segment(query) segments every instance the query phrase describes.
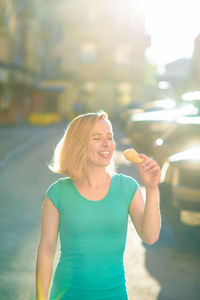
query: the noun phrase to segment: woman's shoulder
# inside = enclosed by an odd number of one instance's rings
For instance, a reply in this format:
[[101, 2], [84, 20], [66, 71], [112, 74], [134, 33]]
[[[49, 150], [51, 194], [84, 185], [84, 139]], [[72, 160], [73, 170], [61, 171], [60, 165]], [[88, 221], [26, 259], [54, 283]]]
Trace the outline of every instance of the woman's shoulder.
[[67, 187], [67, 186], [71, 185], [71, 179], [68, 177], [62, 177], [55, 181], [51, 184], [50, 185], [48, 189], [48, 190], [51, 189], [56, 189], [56, 190], [63, 187]]
[[63, 200], [62, 202], [63, 195], [65, 195], [68, 189], [68, 185], [70, 184], [70, 178], [68, 177], [63, 177], [65, 178], [61, 178], [52, 183], [48, 188], [46, 192], [46, 196], [51, 200], [55, 207], [59, 210], [63, 207], [62, 206]]
[[115, 195], [117, 190], [117, 194], [125, 200], [123, 201], [127, 201], [127, 205], [131, 205], [130, 204], [136, 192], [139, 187], [139, 183], [132, 177], [121, 173], [119, 174], [115, 174], [114, 177], [115, 187], [114, 185], [115, 191]]
[[123, 173], [117, 173], [112, 177], [116, 177], [115, 178], [117, 182], [126, 183], [135, 183], [139, 184], [138, 183], [133, 177], [126, 175]]

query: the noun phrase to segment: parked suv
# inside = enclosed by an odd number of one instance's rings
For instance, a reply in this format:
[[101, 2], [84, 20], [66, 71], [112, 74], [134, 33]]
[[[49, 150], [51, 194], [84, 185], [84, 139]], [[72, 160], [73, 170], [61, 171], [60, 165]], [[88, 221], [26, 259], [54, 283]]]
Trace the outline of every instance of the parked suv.
[[[162, 138], [165, 133], [172, 132], [176, 129], [177, 125], [177, 121], [184, 122], [195, 117], [200, 117], [200, 100], [194, 103], [185, 101], [175, 108], [171, 109], [166, 109], [158, 111], [139, 113], [135, 115], [130, 116], [126, 122], [125, 131], [128, 136], [131, 140], [134, 147], [140, 152], [146, 153], [148, 155], [153, 155], [154, 147], [154, 143], [157, 139]], [[184, 120], [185, 117], [187, 120]]]
[[[200, 226], [200, 143], [197, 147], [188, 149], [177, 153], [169, 157], [164, 164], [162, 168], [162, 174], [160, 186], [160, 198], [161, 212], [163, 217], [165, 221], [171, 228], [174, 233], [179, 235], [184, 235], [184, 228], [191, 228], [196, 235]], [[196, 220], [193, 219], [191, 214], [189, 222], [186, 227], [181, 217], [183, 212], [195, 213]]]
[[176, 122], [174, 128], [171, 128], [171, 130], [167, 130], [162, 136], [154, 141], [154, 147], [152, 147], [152, 156], [156, 159], [160, 166], [162, 166], [164, 162], [167, 158], [173, 154], [181, 151], [184, 149], [195, 146], [195, 145], [200, 143], [200, 116], [195, 117], [184, 117]]

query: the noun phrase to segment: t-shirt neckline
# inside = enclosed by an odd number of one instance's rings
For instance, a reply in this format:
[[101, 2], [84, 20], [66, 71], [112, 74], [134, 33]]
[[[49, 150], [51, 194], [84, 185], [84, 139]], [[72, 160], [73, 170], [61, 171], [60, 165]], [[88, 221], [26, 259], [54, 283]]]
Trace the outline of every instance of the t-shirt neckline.
[[79, 196], [81, 198], [89, 202], [94, 203], [98, 203], [102, 202], [107, 199], [112, 189], [114, 179], [115, 175], [113, 175], [111, 179], [111, 181], [110, 186], [107, 193], [104, 198], [103, 198], [99, 200], [91, 200], [85, 197], [79, 192], [74, 183], [72, 179], [71, 178], [72, 185], [74, 189]]

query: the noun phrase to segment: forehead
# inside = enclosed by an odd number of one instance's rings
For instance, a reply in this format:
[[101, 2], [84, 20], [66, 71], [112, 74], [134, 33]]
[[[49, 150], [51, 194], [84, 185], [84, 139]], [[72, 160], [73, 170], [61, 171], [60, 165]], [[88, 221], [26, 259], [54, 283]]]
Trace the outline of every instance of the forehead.
[[111, 124], [108, 120], [102, 119], [98, 120], [94, 123], [94, 125], [92, 131], [93, 135], [95, 133], [107, 132], [105, 133], [112, 133], [112, 128]]

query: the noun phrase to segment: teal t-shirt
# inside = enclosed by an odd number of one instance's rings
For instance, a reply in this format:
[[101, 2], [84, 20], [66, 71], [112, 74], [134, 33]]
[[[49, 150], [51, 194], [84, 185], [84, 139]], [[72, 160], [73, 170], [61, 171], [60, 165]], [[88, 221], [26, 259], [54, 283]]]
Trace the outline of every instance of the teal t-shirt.
[[61, 249], [60, 250], [60, 257], [54, 273], [50, 294], [50, 300], [128, 300], [123, 260], [126, 240], [129, 208], [131, 201], [134, 196], [139, 185], [133, 178], [122, 174], [115, 174], [112, 178], [111, 184], [107, 195], [101, 201], [92, 201], [87, 199], [80, 194], [76, 188], [73, 182], [69, 177], [61, 178], [50, 186], [46, 194], [53, 203], [59, 212], [59, 229]]

